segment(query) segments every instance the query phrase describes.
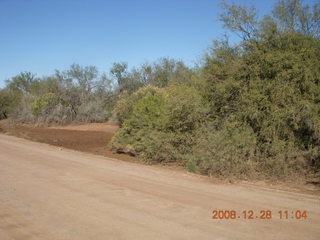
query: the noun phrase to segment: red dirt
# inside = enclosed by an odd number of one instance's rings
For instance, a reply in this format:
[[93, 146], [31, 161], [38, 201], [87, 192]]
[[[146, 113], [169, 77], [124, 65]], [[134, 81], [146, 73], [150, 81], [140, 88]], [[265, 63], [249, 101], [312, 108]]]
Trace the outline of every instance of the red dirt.
[[97, 123], [82, 125], [74, 125], [58, 127], [57, 126], [53, 127], [38, 128], [27, 125], [13, 125], [6, 121], [0, 121], [0, 131], [5, 132], [10, 135], [21, 137], [35, 141], [72, 149], [96, 154], [119, 159], [134, 162], [139, 162], [138, 158], [123, 154], [116, 153], [110, 150], [108, 144], [116, 132], [118, 128], [116, 125], [108, 123]]

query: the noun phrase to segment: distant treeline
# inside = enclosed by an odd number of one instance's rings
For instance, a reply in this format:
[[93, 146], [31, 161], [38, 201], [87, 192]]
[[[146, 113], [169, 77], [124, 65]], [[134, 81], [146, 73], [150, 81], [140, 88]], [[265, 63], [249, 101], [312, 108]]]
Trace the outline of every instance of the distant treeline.
[[307, 6], [298, 0], [287, 0], [277, 2], [271, 14], [259, 19], [254, 7], [249, 8], [223, 2], [221, 18], [227, 30], [237, 34], [241, 40], [236, 46], [229, 44], [227, 36], [224, 40], [216, 41], [203, 57], [202, 62], [196, 67], [187, 67], [183, 62], [165, 58], [130, 70], [126, 63], [115, 63], [108, 74], [99, 74], [96, 68], [91, 66], [83, 67], [75, 64], [65, 71], [57, 71], [52, 77], [39, 78], [28, 72], [22, 73], [7, 81], [7, 85], [0, 93], [0, 118], [10, 117], [16, 121], [23, 121], [39, 123], [48, 122], [67, 123], [73, 121], [105, 121], [111, 118], [119, 123], [121, 128], [112, 141], [111, 147], [136, 154], [149, 162], [175, 162], [186, 167], [190, 171], [216, 176], [238, 178], [284, 178], [300, 176], [320, 176], [320, 5]]
[[0, 119], [11, 117], [17, 122], [30, 122], [40, 124], [53, 122], [64, 124], [75, 121], [82, 122], [100, 122], [107, 121], [112, 115], [114, 106], [123, 92], [130, 94], [136, 91], [141, 87], [149, 85], [160, 87], [164, 87], [176, 77], [183, 81], [188, 79], [192, 70], [186, 67], [183, 62], [164, 58], [152, 63], [145, 63], [139, 68], [134, 68], [129, 71], [128, 66], [125, 62], [121, 63], [114, 63], [108, 74], [104, 73], [100, 74], [95, 66], [81, 66], [77, 64], [71, 65], [69, 69], [64, 71], [56, 70], [52, 76], [39, 78], [34, 74], [30, 72], [23, 72], [6, 81], [6, 87], [0, 91]]

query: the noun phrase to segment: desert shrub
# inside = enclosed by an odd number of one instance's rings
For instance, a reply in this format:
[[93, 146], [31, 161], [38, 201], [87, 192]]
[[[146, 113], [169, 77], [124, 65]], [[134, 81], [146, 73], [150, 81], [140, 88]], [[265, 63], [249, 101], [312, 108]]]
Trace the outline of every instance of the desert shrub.
[[[51, 123], [51, 122], [64, 124], [69, 123], [75, 119], [76, 115], [74, 110], [71, 105], [66, 102], [60, 95], [52, 93], [47, 93], [35, 99], [30, 103], [25, 105], [25, 113], [21, 115], [20, 119], [24, 119], [24, 121], [36, 123], [38, 125], [42, 125], [47, 123]], [[32, 114], [32, 118], [28, 117], [28, 115]]]
[[11, 114], [11, 116], [14, 122], [34, 122], [35, 118], [35, 117], [32, 113], [31, 108], [31, 104], [34, 102], [35, 98], [31, 95], [22, 95], [20, 101], [20, 102], [14, 109]]
[[50, 109], [50, 111], [45, 114], [37, 115], [34, 121], [35, 121], [37, 125], [41, 126], [41, 125], [49, 123], [53, 123], [66, 124], [71, 122], [75, 119], [75, 115], [73, 109], [68, 105], [64, 105], [60, 103]]
[[[17, 75], [6, 81], [6, 86], [4, 90], [10, 96], [15, 96], [11, 100], [9, 112], [15, 121], [23, 121], [33, 123], [35, 122], [40, 123], [41, 121], [63, 123], [74, 121], [103, 121], [108, 118], [114, 104], [114, 95], [113, 87], [110, 80], [105, 73], [99, 74], [96, 67], [92, 66], [87, 66], [83, 67], [77, 64], [72, 64], [69, 70], [60, 72], [56, 70], [54, 75], [48, 77], [38, 78], [33, 74], [29, 72], [24, 72]], [[7, 110], [1, 115], [7, 115]]]
[[3, 89], [0, 89], [0, 120], [3, 119], [10, 117], [21, 102], [23, 95], [18, 92], [14, 91], [11, 91], [7, 88]]
[[131, 114], [123, 123], [122, 127], [113, 139], [112, 144], [113, 148], [125, 148], [132, 149], [146, 160], [154, 162], [177, 161], [185, 158], [184, 156], [190, 152], [194, 140], [192, 133], [196, 128], [198, 124], [202, 122], [206, 116], [206, 108], [199, 92], [194, 88], [185, 86], [175, 85], [160, 90], [156, 93], [152, 95], [146, 95], [132, 106]]
[[11, 105], [11, 98], [9, 92], [4, 90], [0, 90], [0, 120], [3, 119], [7, 118], [9, 114]]
[[224, 45], [220, 46], [207, 56], [199, 78], [205, 79], [201, 85], [184, 84], [167, 86], [153, 94], [143, 94], [138, 97], [128, 96], [118, 105], [122, 126], [114, 141], [121, 147], [128, 146], [141, 156], [154, 162], [175, 161], [185, 165], [188, 169], [205, 174], [219, 176], [231, 176], [239, 178], [271, 176], [281, 178], [286, 178], [304, 174], [310, 170], [319, 172], [320, 101], [319, 72], [318, 62], [320, 55], [319, 40], [293, 33], [283, 33], [276, 36], [272, 40], [263, 38], [258, 41], [249, 41], [235, 49]]
[[76, 120], [82, 122], [100, 122], [107, 121], [111, 115], [111, 111], [109, 103], [104, 99], [99, 98], [97, 99], [89, 100], [85, 102], [84, 102], [78, 107], [77, 112]]
[[37, 116], [42, 115], [49, 114], [52, 110], [54, 108], [59, 104], [61, 104], [63, 101], [61, 97], [61, 96], [58, 95], [53, 93], [47, 93], [38, 98], [32, 103], [31, 108], [32, 113]]
[[317, 178], [318, 177], [320, 177], [320, 147], [318, 146], [308, 151], [305, 155], [306, 159], [308, 160], [308, 164], [315, 170]]
[[196, 139], [193, 148], [192, 154], [189, 160], [188, 166], [193, 166], [198, 172], [209, 175], [218, 176], [243, 178], [254, 174], [258, 163], [256, 155], [256, 138], [252, 129], [248, 126], [237, 125], [233, 126], [231, 124], [228, 126], [224, 126], [223, 129], [217, 130], [213, 125], [205, 125], [198, 129], [194, 139]]
[[291, 142], [280, 139], [275, 138], [270, 142], [264, 144], [265, 146], [261, 147], [258, 143], [257, 146], [260, 151], [258, 155], [259, 159], [259, 171], [265, 178], [270, 177], [275, 177], [281, 179], [293, 179], [298, 176], [303, 176], [306, 172], [307, 165], [305, 163], [304, 156], [303, 158], [304, 153]]
[[[205, 97], [210, 104], [210, 117], [217, 131], [223, 130], [230, 123], [240, 123], [244, 126], [248, 126], [252, 129], [256, 144], [257, 171], [278, 177], [287, 177], [299, 172], [303, 175], [308, 169], [317, 169], [314, 159], [317, 159], [314, 149], [318, 148], [320, 142], [319, 137], [320, 106], [319, 102], [320, 90], [319, 80], [320, 74], [319, 62], [320, 56], [319, 39], [293, 32], [277, 34], [263, 38], [258, 41], [246, 41], [232, 50], [231, 46], [221, 45], [217, 46], [205, 59], [202, 75], [207, 82], [207, 86], [205, 90]], [[238, 51], [239, 46], [242, 50], [241, 55]]]
[[179, 132], [189, 132], [195, 130], [199, 124], [207, 120], [208, 106], [207, 102], [203, 98], [202, 93], [192, 86], [180, 85], [173, 85], [164, 89], [165, 105], [167, 106], [166, 117], [166, 123], [165, 127], [166, 131]]
[[136, 102], [132, 107], [131, 114], [123, 123], [122, 127], [113, 139], [112, 144], [113, 148], [124, 148], [129, 149], [133, 148], [135, 152], [140, 154], [149, 147], [150, 149], [154, 145], [152, 142], [152, 136], [151, 132], [155, 133], [161, 131], [163, 123], [162, 119], [164, 115], [163, 114], [165, 110], [164, 101], [163, 95], [159, 92], [152, 95], [146, 95], [141, 99]]
[[126, 119], [131, 115], [133, 110], [133, 106], [141, 99], [148, 95], [152, 95], [157, 93], [158, 91], [159, 93], [159, 88], [154, 87], [150, 86], [145, 86], [147, 87], [140, 88], [139, 90], [132, 94], [126, 91], [124, 91], [119, 94], [117, 102], [113, 112], [114, 116], [115, 114], [115, 118], [119, 123], [121, 126], [125, 120]]

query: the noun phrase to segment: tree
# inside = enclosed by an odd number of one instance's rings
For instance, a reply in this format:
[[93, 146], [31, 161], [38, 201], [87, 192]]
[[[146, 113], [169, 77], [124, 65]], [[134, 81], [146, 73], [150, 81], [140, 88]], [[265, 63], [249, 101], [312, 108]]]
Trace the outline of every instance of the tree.
[[235, 33], [244, 41], [260, 38], [267, 33], [297, 32], [305, 36], [318, 37], [320, 36], [320, 3], [316, 3], [312, 7], [307, 4], [304, 5], [302, 0], [280, 0], [275, 6], [272, 12], [272, 15], [267, 15], [260, 21], [257, 16], [257, 11], [253, 6], [247, 7], [235, 4], [229, 4], [223, 1], [221, 5], [224, 10], [220, 16], [220, 19], [228, 30]]
[[87, 94], [93, 90], [97, 85], [96, 81], [95, 81], [98, 75], [98, 71], [96, 67], [94, 66], [87, 66], [83, 67], [78, 64], [73, 64], [67, 72], [69, 77], [76, 80], [77, 83], [83, 93], [83, 94]]
[[[319, 22], [312, 22], [318, 14], [311, 14], [310, 7], [299, 1], [288, 0], [278, 2], [272, 14], [255, 23], [251, 29], [255, 29], [254, 34], [248, 34], [247, 30], [251, 24], [249, 10], [234, 4], [230, 6], [225, 4], [228, 13], [223, 20], [231, 31], [237, 31], [243, 34], [242, 40], [237, 46], [230, 46], [227, 41], [218, 41], [205, 58], [202, 77], [206, 79], [207, 85], [205, 95], [211, 106], [210, 117], [215, 131], [227, 131], [230, 125], [233, 130], [243, 127], [249, 132], [253, 133], [256, 140], [256, 157], [262, 159], [263, 167], [272, 171], [277, 175], [284, 174], [289, 169], [294, 171], [300, 168], [301, 164], [295, 160], [298, 156], [308, 160], [310, 168], [319, 170], [320, 162], [320, 104], [320, 81], [320, 46], [319, 31], [312, 30]], [[312, 8], [317, 9], [317, 4]]]
[[224, 0], [221, 4], [224, 11], [220, 15], [220, 19], [224, 24], [227, 29], [235, 33], [244, 40], [248, 40], [254, 37], [257, 31], [257, 25], [258, 21], [257, 16], [257, 11], [255, 7], [251, 6], [250, 8], [232, 3], [234, 4], [227, 4]]
[[312, 8], [308, 5], [303, 5], [303, 0], [280, 0], [276, 5], [273, 11], [272, 11], [274, 19], [277, 21], [279, 28], [283, 31], [295, 31], [300, 33], [306, 36], [310, 36], [319, 37], [320, 31], [320, 3], [316, 3]]
[[7, 88], [11, 90], [12, 91], [23, 93], [31, 93], [31, 87], [34, 82], [38, 80], [33, 73], [29, 72], [21, 72], [21, 73], [17, 75], [10, 80], [8, 80], [6, 81], [7, 85]]
[[182, 61], [178, 61], [173, 59], [165, 58], [161, 58], [152, 64], [146, 63], [142, 65], [140, 69], [141, 75], [141, 81], [145, 85], [150, 85], [158, 87], [167, 87], [170, 82], [174, 82], [185, 83], [191, 78], [192, 72]]
[[128, 75], [127, 68], [128, 70], [128, 64], [124, 62], [120, 63], [113, 63], [113, 67], [110, 70], [111, 75], [116, 79], [119, 89], [121, 90], [125, 87], [126, 83], [126, 82]]

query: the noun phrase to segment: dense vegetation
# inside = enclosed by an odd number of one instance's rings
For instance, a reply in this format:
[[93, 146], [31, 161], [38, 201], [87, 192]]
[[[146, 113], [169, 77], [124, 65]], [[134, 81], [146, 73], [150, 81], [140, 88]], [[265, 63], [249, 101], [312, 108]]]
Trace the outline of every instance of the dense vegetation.
[[110, 71], [109, 78], [106, 73], [99, 75], [95, 67], [84, 67], [74, 64], [69, 70], [62, 72], [56, 71], [55, 75], [40, 79], [29, 73], [22, 73], [8, 81], [6, 87], [0, 91], [0, 118], [10, 117], [22, 121], [44, 122], [105, 121], [111, 117], [119, 123], [121, 127], [111, 143], [111, 148], [124, 150], [140, 156], [148, 162], [175, 162], [186, 167], [190, 171], [217, 176], [243, 178], [252, 178], [283, 177], [313, 174], [320, 174], [320, 8], [319, 3], [311, 7], [298, 0], [280, 0], [271, 14], [259, 20], [255, 8], [248, 8], [232, 4], [222, 3], [224, 11], [220, 16], [226, 28], [240, 37], [239, 43], [235, 45], [229, 44], [228, 39], [214, 42], [198, 67], [188, 68], [183, 62], [165, 58], [153, 63], [148, 63], [129, 71], [126, 63], [115, 63]]

